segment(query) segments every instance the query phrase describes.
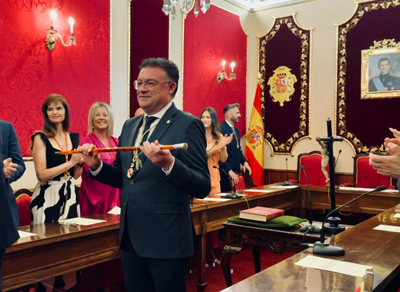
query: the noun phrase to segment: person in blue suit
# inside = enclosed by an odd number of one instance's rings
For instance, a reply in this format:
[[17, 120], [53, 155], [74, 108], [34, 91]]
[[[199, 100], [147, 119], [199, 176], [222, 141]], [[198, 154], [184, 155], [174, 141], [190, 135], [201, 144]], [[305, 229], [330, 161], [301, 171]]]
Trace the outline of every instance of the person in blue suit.
[[9, 201], [13, 215], [14, 222], [17, 228], [19, 225], [19, 216], [16, 201], [10, 184], [18, 180], [22, 176], [26, 168], [22, 156], [17, 136], [14, 128], [12, 124], [6, 121], [0, 120], [1, 136], [2, 140], [1, 144], [2, 148], [1, 150], [2, 156], [4, 160], [4, 172], [6, 180], [6, 190]]
[[[192, 197], [203, 198], [209, 194], [211, 187], [207, 162], [205, 129], [201, 119], [177, 109], [172, 101], [176, 93], [179, 79], [179, 70], [174, 62], [161, 58], [150, 58], [142, 61], [138, 78], [134, 83], [137, 94], [138, 103], [145, 113], [125, 121], [119, 140], [119, 147], [142, 145], [140, 152], [118, 152], [113, 165], [102, 162], [99, 155], [94, 155], [90, 152], [95, 146], [91, 144], [85, 144], [80, 147], [86, 164], [90, 167], [91, 175], [101, 182], [122, 189], [120, 225], [120, 247], [127, 292], [186, 292], [187, 267], [189, 258], [194, 254], [195, 236], [190, 206]], [[167, 145], [187, 142], [187, 150], [161, 150], [160, 145]]]
[[240, 173], [243, 164], [243, 171], [248, 171], [251, 176], [251, 169], [249, 164], [244, 156], [241, 148], [240, 139], [240, 132], [238, 128], [233, 125], [238, 123], [241, 116], [239, 108], [241, 106], [237, 103], [229, 104], [224, 107], [223, 112], [225, 116], [225, 121], [220, 124], [220, 130], [221, 134], [225, 135], [229, 135], [233, 134], [233, 138], [231, 142], [227, 145], [228, 159], [224, 163], [220, 162], [221, 192], [227, 192], [231, 191], [231, 187], [230, 178], [236, 184], [239, 182], [238, 173]]
[[[19, 237], [19, 236], [13, 215], [12, 208], [9, 197], [8, 190], [8, 185], [4, 170], [3, 156], [1, 154], [3, 146], [3, 137], [0, 132], [0, 136], [1, 141], [0, 146], [0, 160], [1, 164], [0, 171], [0, 292], [2, 291], [1, 271], [2, 261], [4, 255], [7, 247], [13, 244]], [[0, 126], [0, 131], [1, 133], [2, 128]]]

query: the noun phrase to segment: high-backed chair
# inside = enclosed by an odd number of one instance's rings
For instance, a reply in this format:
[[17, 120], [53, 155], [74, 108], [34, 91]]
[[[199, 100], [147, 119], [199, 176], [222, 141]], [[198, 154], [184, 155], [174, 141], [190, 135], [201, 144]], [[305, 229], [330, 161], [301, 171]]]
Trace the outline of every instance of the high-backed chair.
[[354, 161], [353, 184], [355, 187], [368, 188], [375, 188], [379, 186], [384, 185], [389, 189], [394, 189], [394, 186], [392, 184], [392, 178], [379, 174], [377, 172], [369, 163], [369, 153], [363, 153], [355, 156]]
[[[307, 185], [306, 179], [304, 173], [301, 168], [303, 164], [310, 186], [313, 187], [327, 186], [326, 179], [321, 169], [322, 156], [320, 151], [311, 151], [313, 152], [298, 154], [297, 176], [299, 185]], [[329, 164], [326, 168], [329, 175]]]
[[14, 195], [15, 195], [17, 203], [18, 211], [20, 219], [19, 226], [31, 225], [31, 214], [30, 205], [31, 201], [32, 191], [31, 191], [27, 189], [21, 189], [17, 191], [16, 191]]
[[[254, 181], [251, 175], [250, 176], [248, 171], [245, 172], [241, 172], [241, 176], [242, 176], [244, 180], [242, 185], [244, 185], [244, 188], [249, 188], [258, 186], [254, 183]], [[238, 186], [237, 188], [239, 189]]]

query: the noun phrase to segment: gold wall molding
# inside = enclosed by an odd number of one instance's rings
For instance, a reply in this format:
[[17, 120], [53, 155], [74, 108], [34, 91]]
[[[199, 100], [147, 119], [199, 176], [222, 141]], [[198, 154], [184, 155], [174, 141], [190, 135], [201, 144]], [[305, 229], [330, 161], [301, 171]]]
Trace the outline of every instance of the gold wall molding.
[[301, 46], [300, 83], [300, 96], [299, 119], [299, 126], [298, 131], [292, 134], [288, 140], [284, 142], [280, 142], [270, 133], [265, 130], [265, 136], [264, 140], [269, 144], [271, 151], [271, 157], [275, 154], [281, 154], [294, 156], [293, 149], [296, 144], [301, 140], [305, 138], [311, 139], [310, 132], [309, 109], [310, 77], [312, 33], [313, 28], [306, 29], [299, 26], [295, 18], [296, 12], [291, 15], [280, 17], [274, 17], [274, 23], [270, 31], [263, 36], [259, 37], [259, 68], [260, 76], [261, 98], [261, 105], [263, 117], [265, 117], [265, 107], [264, 103], [266, 98], [269, 98], [269, 91], [265, 87], [265, 80], [270, 77], [266, 75], [266, 69], [267, 57], [266, 44], [272, 40], [282, 26], [286, 26], [294, 35], [301, 39]]
[[347, 130], [346, 117], [346, 94], [345, 90], [346, 86], [347, 64], [347, 35], [349, 31], [355, 27], [366, 13], [379, 10], [380, 9], [387, 9], [391, 7], [395, 7], [400, 5], [400, 0], [376, 0], [372, 1], [359, 2], [353, 15], [350, 19], [341, 24], [336, 24], [337, 30], [337, 78], [335, 92], [336, 90], [336, 98], [335, 107], [336, 119], [335, 132], [337, 129], [337, 135], [342, 136], [345, 140], [352, 147], [354, 154], [364, 152], [385, 152], [385, 148], [383, 144], [370, 146], [364, 145], [356, 135]]

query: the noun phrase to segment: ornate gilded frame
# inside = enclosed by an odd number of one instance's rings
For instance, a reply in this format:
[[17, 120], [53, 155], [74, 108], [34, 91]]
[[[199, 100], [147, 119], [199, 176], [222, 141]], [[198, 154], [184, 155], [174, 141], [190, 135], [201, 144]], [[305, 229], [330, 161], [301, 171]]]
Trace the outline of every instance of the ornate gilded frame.
[[[373, 74], [371, 77], [371, 67], [376, 68], [376, 71], [379, 72], [378, 63], [381, 58], [388, 58], [392, 69], [394, 61], [392, 60], [397, 60], [398, 65], [400, 62], [400, 42], [396, 43], [394, 39], [387, 40], [387, 39], [380, 41], [375, 41], [373, 46], [366, 50], [362, 50], [361, 55], [361, 99], [380, 99], [387, 98], [400, 97], [400, 88], [396, 89], [392, 87], [392, 90], [388, 89], [380, 90], [369, 90], [369, 83], [379, 75]], [[393, 72], [391, 69], [388, 74], [392, 75], [396, 80], [400, 80], [399, 71]], [[400, 81], [399, 84], [395, 84], [400, 86]], [[392, 73], [398, 73], [394, 75]]]
[[352, 17], [348, 20], [341, 24], [336, 24], [337, 28], [337, 74], [336, 95], [337, 100], [335, 104], [336, 122], [337, 135], [342, 136], [347, 143], [352, 147], [354, 155], [357, 153], [366, 152], [380, 152], [385, 153], [385, 148], [383, 144], [371, 146], [364, 145], [355, 135], [347, 130], [346, 119], [346, 92], [345, 92], [347, 68], [347, 53], [346, 49], [348, 32], [356, 26], [365, 13], [382, 9], [399, 6], [400, 2], [399, 0], [381, 0], [377, 1], [367, 1], [358, 3], [355, 11]]
[[293, 13], [292, 15], [274, 18], [274, 23], [272, 29], [265, 35], [259, 38], [259, 68], [260, 76], [261, 98], [261, 104], [263, 119], [265, 116], [265, 109], [264, 102], [267, 97], [269, 90], [266, 90], [265, 85], [265, 80], [270, 77], [266, 75], [267, 54], [265, 45], [272, 39], [283, 25], [286, 25], [293, 34], [301, 39], [301, 63], [299, 80], [301, 80], [300, 90], [299, 125], [298, 131], [292, 134], [290, 138], [285, 142], [280, 142], [275, 139], [273, 135], [265, 130], [264, 139], [270, 147], [271, 151], [271, 157], [275, 154], [281, 155], [285, 155], [289, 154], [294, 157], [293, 148], [298, 142], [305, 138], [311, 139], [310, 133], [309, 108], [309, 99], [311, 56], [311, 40], [312, 36], [311, 32], [313, 28], [307, 29], [300, 27], [295, 18], [296, 13]]

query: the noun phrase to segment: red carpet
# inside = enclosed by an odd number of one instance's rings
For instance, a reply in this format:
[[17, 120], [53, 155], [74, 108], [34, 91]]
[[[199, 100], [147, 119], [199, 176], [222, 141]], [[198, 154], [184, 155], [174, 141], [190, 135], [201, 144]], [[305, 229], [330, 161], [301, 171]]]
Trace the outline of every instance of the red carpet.
[[[232, 256], [231, 261], [231, 269], [233, 270], [232, 277], [233, 284], [245, 279], [254, 274], [254, 268], [251, 248], [247, 248], [237, 255]], [[211, 264], [210, 267], [206, 269], [206, 280], [207, 284], [206, 289], [207, 292], [215, 292], [223, 290], [227, 287], [223, 276], [222, 269], [220, 265], [213, 267]], [[261, 250], [261, 271], [295, 254], [294, 252], [286, 252], [281, 255], [272, 253], [268, 251]], [[192, 271], [192, 275], [188, 275], [187, 282], [187, 292], [196, 292], [197, 290], [196, 284], [197, 280], [196, 263], [194, 259], [191, 259], [189, 267]], [[225, 244], [224, 242], [219, 242], [219, 247], [216, 254], [219, 259], [221, 259], [221, 255], [222, 249]]]

